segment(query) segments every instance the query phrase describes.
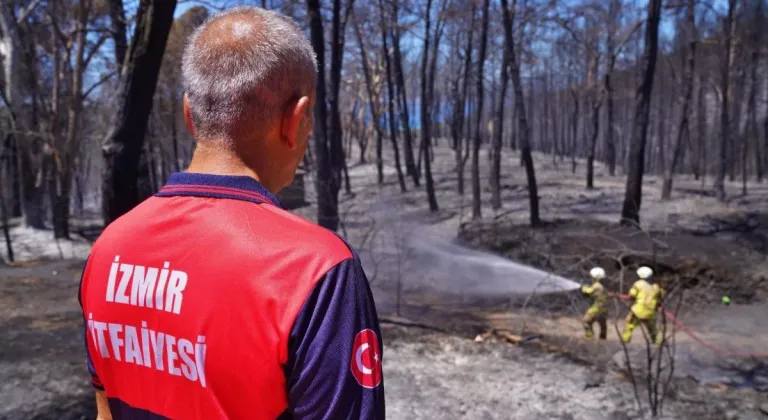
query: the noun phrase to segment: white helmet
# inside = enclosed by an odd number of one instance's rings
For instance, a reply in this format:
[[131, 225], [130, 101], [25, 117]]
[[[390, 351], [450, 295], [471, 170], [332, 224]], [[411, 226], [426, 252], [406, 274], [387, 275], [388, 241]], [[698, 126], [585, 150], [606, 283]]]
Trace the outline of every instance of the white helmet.
[[605, 277], [605, 271], [603, 268], [599, 267], [595, 267], [590, 270], [590, 276], [594, 279], [600, 280], [601, 279]]
[[649, 278], [653, 275], [653, 270], [650, 268], [646, 266], [641, 266], [643, 267], [638, 268], [637, 272], [636, 272], [639, 278], [645, 280]]

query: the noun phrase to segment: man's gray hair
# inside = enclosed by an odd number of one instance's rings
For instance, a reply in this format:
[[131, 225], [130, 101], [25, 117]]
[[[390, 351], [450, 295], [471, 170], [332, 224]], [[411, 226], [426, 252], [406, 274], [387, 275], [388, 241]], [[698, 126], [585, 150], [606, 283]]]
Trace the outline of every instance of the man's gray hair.
[[258, 130], [282, 114], [284, 106], [290, 101], [309, 95], [316, 88], [317, 65], [314, 51], [311, 44], [299, 26], [290, 18], [275, 12], [255, 7], [243, 6], [224, 11], [209, 18], [190, 36], [184, 51], [182, 62], [182, 74], [183, 86], [187, 95], [197, 138], [210, 138], [229, 139], [241, 132]]

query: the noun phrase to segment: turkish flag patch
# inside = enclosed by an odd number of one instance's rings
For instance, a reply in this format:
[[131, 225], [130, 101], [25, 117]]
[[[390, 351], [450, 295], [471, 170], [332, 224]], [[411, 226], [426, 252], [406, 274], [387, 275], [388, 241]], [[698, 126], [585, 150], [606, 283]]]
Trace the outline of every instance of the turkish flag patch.
[[381, 353], [377, 334], [372, 329], [364, 329], [357, 334], [354, 341], [352, 356], [350, 367], [352, 374], [360, 385], [366, 388], [374, 388], [381, 383], [382, 375], [382, 366]]

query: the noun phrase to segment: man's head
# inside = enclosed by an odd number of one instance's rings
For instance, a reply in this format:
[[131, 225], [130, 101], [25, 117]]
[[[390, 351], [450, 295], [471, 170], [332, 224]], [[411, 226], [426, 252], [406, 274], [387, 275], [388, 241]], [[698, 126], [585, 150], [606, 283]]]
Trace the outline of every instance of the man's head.
[[182, 70], [184, 90], [184, 113], [187, 124], [198, 145], [190, 170], [208, 171], [227, 166], [226, 170], [255, 175], [270, 190], [274, 192], [290, 184], [307, 147], [307, 141], [312, 129], [312, 111], [316, 82], [317, 66], [312, 46], [297, 24], [289, 18], [274, 12], [254, 7], [238, 7], [213, 16], [201, 25], [189, 39], [183, 55]]

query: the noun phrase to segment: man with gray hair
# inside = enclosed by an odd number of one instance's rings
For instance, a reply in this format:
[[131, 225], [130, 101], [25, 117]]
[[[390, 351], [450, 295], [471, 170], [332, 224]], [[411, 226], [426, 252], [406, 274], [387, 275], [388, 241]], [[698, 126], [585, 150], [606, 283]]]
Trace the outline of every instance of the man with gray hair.
[[296, 23], [277, 13], [253, 7], [239, 7], [213, 16], [192, 34], [183, 56], [184, 117], [197, 145], [187, 172], [174, 173], [158, 193], [107, 227], [94, 246], [83, 273], [79, 297], [86, 326], [87, 359], [100, 419], [273, 419], [277, 418], [326, 419], [381, 419], [385, 418], [381, 335], [372, 294], [358, 257], [341, 238], [282, 209], [275, 193], [291, 183], [311, 134], [317, 67], [312, 47]]

